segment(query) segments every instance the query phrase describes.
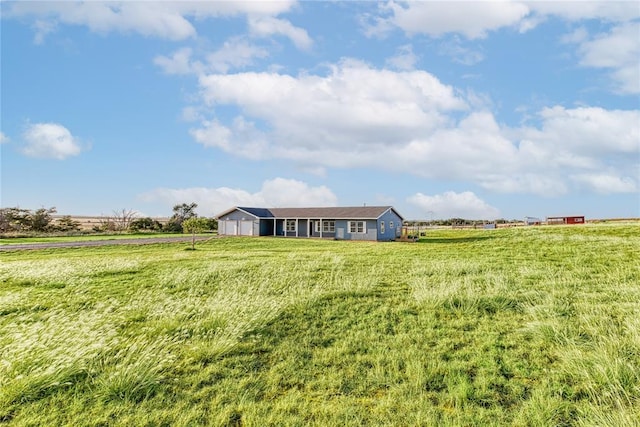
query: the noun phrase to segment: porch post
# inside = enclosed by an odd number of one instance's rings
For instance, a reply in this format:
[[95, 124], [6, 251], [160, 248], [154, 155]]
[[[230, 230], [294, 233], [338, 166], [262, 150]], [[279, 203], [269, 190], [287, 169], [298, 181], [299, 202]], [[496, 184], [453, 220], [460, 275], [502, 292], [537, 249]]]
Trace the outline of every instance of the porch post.
[[320, 218], [320, 223], [319, 227], [320, 233], [320, 238], [324, 237], [323, 236], [323, 220], [324, 219]]
[[296, 218], [296, 227], [295, 236], [298, 237], [299, 237], [299, 220], [300, 219]]
[[274, 216], [274, 225], [273, 236], [274, 236], [278, 235], [276, 234], [277, 226], [277, 220]]

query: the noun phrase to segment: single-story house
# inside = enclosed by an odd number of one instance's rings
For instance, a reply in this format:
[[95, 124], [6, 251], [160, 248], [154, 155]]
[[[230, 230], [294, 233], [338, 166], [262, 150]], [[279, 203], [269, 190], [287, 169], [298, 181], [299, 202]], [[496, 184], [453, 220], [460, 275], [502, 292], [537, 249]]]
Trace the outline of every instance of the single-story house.
[[400, 234], [404, 218], [391, 206], [364, 206], [362, 207], [326, 207], [304, 208], [272, 208], [234, 207], [217, 215], [219, 235], [307, 237], [329, 238], [351, 240], [387, 241], [396, 239]]

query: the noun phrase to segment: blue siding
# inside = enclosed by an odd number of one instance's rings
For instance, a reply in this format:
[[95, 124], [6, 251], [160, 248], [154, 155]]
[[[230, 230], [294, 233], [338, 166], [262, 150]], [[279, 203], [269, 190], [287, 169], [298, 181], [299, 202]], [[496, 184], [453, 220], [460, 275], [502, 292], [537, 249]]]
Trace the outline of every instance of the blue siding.
[[[378, 220], [378, 229], [377, 240], [381, 241], [388, 240], [393, 240], [397, 237], [399, 237], [399, 231], [401, 230], [402, 222], [401, 218], [391, 209], [390, 209], [382, 215]], [[381, 233], [381, 222], [384, 222], [384, 233]], [[393, 228], [390, 227], [392, 221], [393, 223]]]

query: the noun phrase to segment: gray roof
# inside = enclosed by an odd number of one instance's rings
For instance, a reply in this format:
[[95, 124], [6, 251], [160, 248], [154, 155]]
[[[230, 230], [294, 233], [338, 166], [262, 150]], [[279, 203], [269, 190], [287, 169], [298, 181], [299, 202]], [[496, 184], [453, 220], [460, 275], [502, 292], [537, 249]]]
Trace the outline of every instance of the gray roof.
[[242, 207], [240, 207], [236, 208], [244, 211], [259, 218], [269, 218], [273, 217], [272, 213], [268, 209], [264, 208]]
[[217, 215], [217, 219], [237, 209], [244, 211], [259, 218], [280, 218], [329, 219], [377, 219], [390, 209], [403, 220], [404, 218], [391, 206], [363, 206], [359, 207], [320, 207], [298, 208], [258, 208], [236, 207]]

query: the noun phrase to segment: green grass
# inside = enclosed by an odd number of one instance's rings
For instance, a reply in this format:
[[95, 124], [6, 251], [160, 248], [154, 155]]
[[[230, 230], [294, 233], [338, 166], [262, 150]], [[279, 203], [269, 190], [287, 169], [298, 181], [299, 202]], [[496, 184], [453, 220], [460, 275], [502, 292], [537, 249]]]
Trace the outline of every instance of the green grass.
[[487, 230], [433, 230], [417, 243], [378, 243], [270, 238], [222, 238], [196, 244], [196, 251], [185, 251], [186, 243], [5, 252], [0, 254], [0, 421], [9, 425], [151, 425], [183, 426], [346, 425], [421, 426], [425, 425], [602, 426], [634, 426], [640, 423], [640, 233], [639, 225], [589, 225]]

